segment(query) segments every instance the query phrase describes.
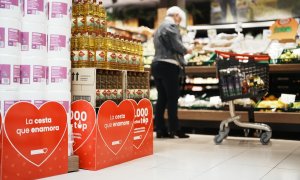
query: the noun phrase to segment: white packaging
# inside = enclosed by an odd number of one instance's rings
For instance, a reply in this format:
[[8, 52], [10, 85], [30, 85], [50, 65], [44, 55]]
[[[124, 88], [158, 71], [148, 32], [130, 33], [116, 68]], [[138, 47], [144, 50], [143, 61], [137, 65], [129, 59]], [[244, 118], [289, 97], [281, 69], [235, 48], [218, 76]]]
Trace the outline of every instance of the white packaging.
[[21, 39], [21, 53], [23, 57], [34, 56], [39, 56], [37, 57], [46, 56], [47, 54], [47, 27], [45, 23], [32, 23], [24, 22], [24, 20], [22, 24]]
[[45, 23], [47, 19], [48, 5], [47, 0], [23, 0], [23, 7], [22, 9], [23, 21], [25, 21], [37, 23]]
[[49, 0], [49, 9], [48, 20], [48, 24], [49, 26], [64, 27], [70, 29], [71, 29], [72, 8], [72, 1], [70, 0]]
[[70, 61], [52, 60], [48, 60], [48, 75], [45, 76], [48, 77], [47, 84], [47, 90], [62, 91], [66, 91], [70, 92], [71, 80], [71, 65]]
[[18, 91], [19, 95], [19, 101], [32, 103], [33, 104], [38, 108], [42, 106], [46, 101], [47, 103], [46, 98], [46, 92], [44, 91], [30, 91], [24, 90], [20, 90]]
[[6, 17], [15, 18], [20, 20], [21, 16], [21, 9], [22, 5], [21, 0], [0, 0], [0, 17]]
[[[0, 18], [0, 54], [17, 55], [21, 54], [20, 53], [21, 48], [20, 43], [20, 35], [21, 25], [21, 21], [11, 18]], [[1, 8], [0, 10], [1, 12]]]
[[18, 91], [0, 91], [0, 110], [2, 117], [2, 122], [4, 119], [4, 117], [8, 109], [15, 103], [19, 101]]
[[[71, 94], [70, 91], [55, 91], [47, 90], [46, 93], [46, 100], [49, 101], [54, 101], [59, 103], [63, 105], [66, 110], [66, 111], [69, 115], [70, 111]], [[69, 120], [68, 121], [69, 123]]]
[[18, 89], [20, 85], [20, 57], [18, 56], [14, 56], [4, 55], [0, 54], [0, 90], [18, 90]]
[[45, 90], [46, 86], [46, 64], [44, 59], [42, 58], [28, 58], [22, 57], [20, 68], [20, 89], [23, 90]]
[[49, 26], [48, 29], [48, 58], [63, 59], [69, 61], [70, 61], [70, 43], [71, 29], [69, 28], [64, 28], [57, 26]]

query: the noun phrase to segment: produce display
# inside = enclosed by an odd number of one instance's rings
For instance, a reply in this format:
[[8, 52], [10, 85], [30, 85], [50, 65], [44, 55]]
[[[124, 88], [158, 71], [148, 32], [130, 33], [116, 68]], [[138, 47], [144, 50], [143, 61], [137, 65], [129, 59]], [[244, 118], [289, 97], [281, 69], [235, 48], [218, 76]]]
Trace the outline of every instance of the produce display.
[[214, 63], [214, 61], [215, 53], [207, 52], [209, 53], [201, 52], [197, 52], [195, 53], [191, 56], [190, 57], [187, 61], [187, 65], [189, 66], [193, 66], [210, 65]]
[[300, 49], [296, 49], [292, 50], [290, 49], [286, 49], [286, 51], [285, 49], [281, 55], [280, 55], [278, 59], [278, 63], [283, 63], [281, 64], [288, 63], [300, 63]]
[[300, 111], [300, 102], [296, 102], [288, 104], [284, 103], [280, 98], [276, 98], [274, 95], [270, 95], [270, 96], [263, 98], [265, 99], [257, 103], [256, 108], [257, 110], [267, 112], [275, 112], [273, 111], [279, 112], [283, 111], [285, 112], [289, 112]]

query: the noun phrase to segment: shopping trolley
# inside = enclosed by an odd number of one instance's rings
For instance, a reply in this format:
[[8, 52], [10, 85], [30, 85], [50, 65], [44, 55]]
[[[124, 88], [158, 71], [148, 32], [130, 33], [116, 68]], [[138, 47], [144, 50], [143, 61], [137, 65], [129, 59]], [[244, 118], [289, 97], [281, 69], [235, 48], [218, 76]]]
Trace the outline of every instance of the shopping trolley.
[[229, 105], [230, 118], [222, 121], [220, 125], [219, 133], [215, 136], [214, 141], [216, 144], [220, 144], [228, 135], [230, 130], [228, 124], [232, 122], [238, 126], [244, 128], [248, 128], [260, 130], [262, 131], [260, 138], [260, 142], [264, 145], [268, 144], [271, 138], [272, 134], [272, 130], [268, 125], [260, 123], [245, 123], [240, 121], [240, 116], [235, 114], [235, 108], [233, 100], [243, 98], [252, 98], [259, 99], [266, 95], [268, 91], [269, 87], [269, 68], [268, 63], [262, 63], [262, 61], [268, 61], [269, 57], [264, 55], [253, 55], [235, 54], [226, 52], [222, 52], [216, 51], [217, 57], [217, 76], [219, 79], [219, 85], [220, 95], [223, 102], [227, 101]]

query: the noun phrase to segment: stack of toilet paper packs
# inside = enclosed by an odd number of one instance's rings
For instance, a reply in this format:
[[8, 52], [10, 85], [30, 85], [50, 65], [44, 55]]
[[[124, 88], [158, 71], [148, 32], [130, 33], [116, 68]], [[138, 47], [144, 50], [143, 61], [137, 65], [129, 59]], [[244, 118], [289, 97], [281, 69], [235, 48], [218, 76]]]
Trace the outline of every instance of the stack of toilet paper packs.
[[[17, 102], [22, 101], [30, 102], [38, 107], [48, 101], [56, 101], [62, 104], [65, 108], [68, 115], [69, 131], [69, 136], [71, 139], [70, 110], [71, 95], [70, 86], [70, 74], [71, 70], [70, 57], [71, 12], [72, 0], [8, 0], [0, 2], [0, 111], [3, 118], [11, 105]], [[72, 144], [70, 140], [69, 150], [71, 154]]]

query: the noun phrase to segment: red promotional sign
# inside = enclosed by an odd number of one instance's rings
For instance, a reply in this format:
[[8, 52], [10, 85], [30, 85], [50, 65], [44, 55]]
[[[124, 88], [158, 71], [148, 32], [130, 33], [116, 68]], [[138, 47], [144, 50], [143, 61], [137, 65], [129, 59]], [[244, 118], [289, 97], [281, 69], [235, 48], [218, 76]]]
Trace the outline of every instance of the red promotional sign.
[[153, 119], [152, 121], [153, 116], [153, 112], [151, 102], [147, 99], [141, 99], [138, 104], [133, 100], [131, 100], [135, 108], [135, 116], [133, 134], [134, 134], [133, 141], [133, 146], [137, 149], [139, 149], [147, 137], [148, 133], [153, 133], [152, 125]]
[[[45, 104], [38, 110], [33, 104], [25, 102], [21, 102], [16, 104], [10, 108], [6, 115], [4, 126], [5, 133], [8, 139], [11, 144], [20, 155], [25, 159], [34, 165], [39, 166], [44, 163], [58, 146], [67, 130], [67, 125], [66, 121], [67, 117], [64, 107], [55, 102], [50, 102]], [[21, 109], [23, 113], [19, 113]]]
[[134, 107], [130, 101], [123, 101], [118, 105], [114, 102], [109, 100], [102, 104], [99, 110], [98, 115], [98, 129], [101, 137], [108, 149], [115, 155], [117, 155], [126, 143], [126, 142], [131, 135], [132, 127], [133, 129], [134, 113]]
[[[41, 106], [39, 109], [31, 103], [25, 102], [19, 102], [10, 107], [10, 108], [7, 112], [3, 125], [3, 132], [4, 137], [2, 149], [3, 154], [1, 158], [8, 157], [8, 159], [2, 162], [2, 175], [11, 179], [15, 179], [19, 176], [26, 179], [33, 179], [65, 173], [67, 172], [67, 167], [68, 161], [67, 154], [68, 150], [67, 148], [68, 144], [67, 139], [67, 115], [63, 106], [56, 102], [48, 102]], [[16, 167], [16, 172], [11, 169], [12, 164]]]
[[[137, 104], [135, 101], [125, 100], [118, 105], [114, 102], [110, 100], [104, 102], [99, 109], [97, 117], [96, 117], [94, 109], [89, 102], [81, 100], [72, 103], [71, 121], [73, 129], [74, 141], [74, 153], [79, 156], [80, 168], [91, 170], [97, 170], [131, 160], [138, 157], [153, 154], [153, 135], [152, 131], [153, 127], [152, 116], [152, 109], [150, 101], [145, 99]], [[135, 138], [137, 142], [133, 142]]]
[[74, 142], [73, 146], [74, 152], [75, 152], [84, 145], [91, 135], [96, 126], [96, 114], [94, 109], [90, 103], [84, 100], [78, 100], [80, 101], [76, 101], [71, 104], [71, 122], [73, 130]]
[[0, 112], [0, 136], [2, 133], [2, 116]]

